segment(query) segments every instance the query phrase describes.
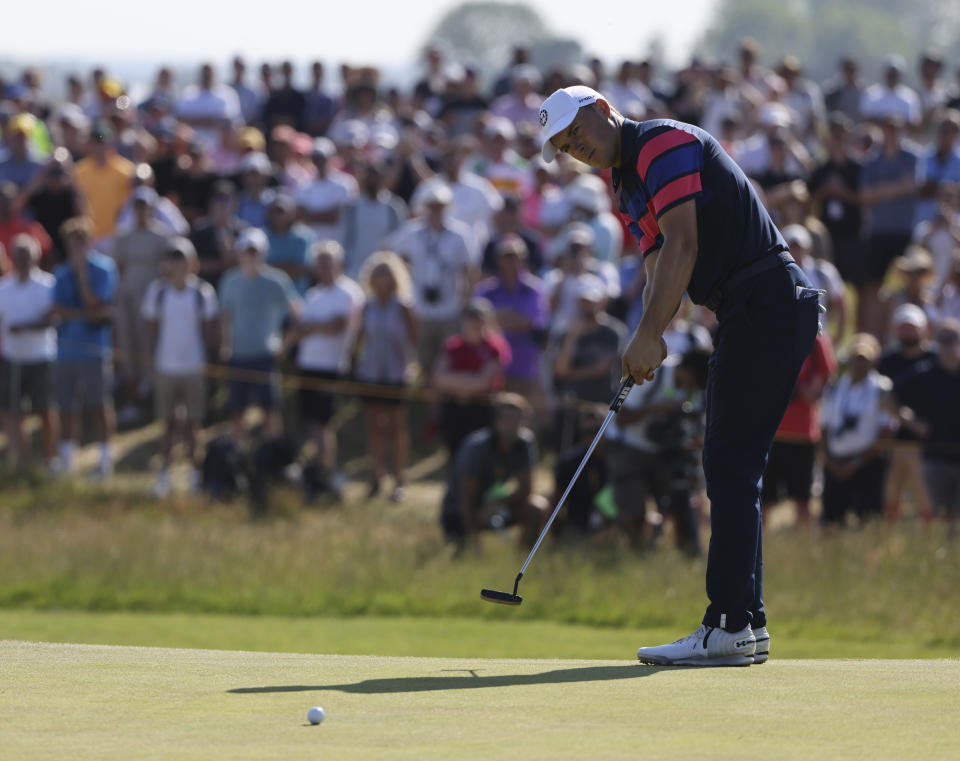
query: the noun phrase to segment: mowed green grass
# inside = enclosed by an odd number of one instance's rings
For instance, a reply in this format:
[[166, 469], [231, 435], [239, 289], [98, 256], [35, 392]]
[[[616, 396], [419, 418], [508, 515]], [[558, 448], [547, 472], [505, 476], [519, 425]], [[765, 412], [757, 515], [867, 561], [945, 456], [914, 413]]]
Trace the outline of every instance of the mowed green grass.
[[[960, 710], [960, 661], [776, 661], [743, 669], [660, 669], [621, 660], [501, 660], [281, 654], [6, 642], [0, 643], [4, 674], [0, 697], [0, 752], [5, 759], [140, 759], [407, 759], [764, 759], [956, 759], [958, 747], [955, 718]], [[309, 726], [305, 712], [312, 705], [321, 705], [328, 714], [323, 725]]]

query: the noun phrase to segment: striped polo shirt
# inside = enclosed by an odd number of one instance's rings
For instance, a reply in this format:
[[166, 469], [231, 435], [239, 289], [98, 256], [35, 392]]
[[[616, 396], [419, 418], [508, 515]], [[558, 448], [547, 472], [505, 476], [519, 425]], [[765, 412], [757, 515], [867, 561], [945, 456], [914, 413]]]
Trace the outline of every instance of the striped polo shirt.
[[692, 199], [696, 202], [698, 234], [697, 260], [687, 292], [694, 304], [702, 304], [733, 273], [765, 255], [787, 250], [787, 246], [745, 174], [710, 134], [695, 126], [673, 120], [659, 119], [637, 122], [626, 119], [621, 128], [621, 166], [613, 171], [613, 188], [619, 191], [619, 211], [638, 242], [644, 257], [660, 249], [664, 239], [659, 227], [659, 217], [672, 208]]

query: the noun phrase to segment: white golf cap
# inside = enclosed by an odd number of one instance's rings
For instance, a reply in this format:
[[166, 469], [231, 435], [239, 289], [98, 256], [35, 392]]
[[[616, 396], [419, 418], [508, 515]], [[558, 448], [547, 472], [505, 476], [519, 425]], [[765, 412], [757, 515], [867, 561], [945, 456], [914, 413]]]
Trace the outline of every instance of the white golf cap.
[[575, 118], [580, 108], [590, 105], [599, 100], [605, 100], [601, 94], [589, 87], [581, 85], [577, 85], [559, 89], [550, 95], [542, 104], [539, 116], [544, 141], [541, 153], [544, 160], [550, 163], [554, 158], [558, 149], [549, 141], [552, 137], [569, 126]]
[[895, 328], [905, 325], [911, 325], [921, 330], [926, 330], [929, 323], [927, 316], [922, 308], [912, 303], [905, 303], [896, 308], [891, 319]]
[[262, 255], [266, 254], [269, 248], [269, 243], [265, 233], [260, 228], [250, 227], [242, 231], [238, 237], [235, 244], [235, 250], [239, 252], [245, 252], [253, 249]]
[[805, 249], [810, 249], [813, 245], [812, 237], [808, 230], [803, 225], [797, 224], [792, 224], [785, 227], [781, 232], [787, 244], [791, 246], [795, 245]]

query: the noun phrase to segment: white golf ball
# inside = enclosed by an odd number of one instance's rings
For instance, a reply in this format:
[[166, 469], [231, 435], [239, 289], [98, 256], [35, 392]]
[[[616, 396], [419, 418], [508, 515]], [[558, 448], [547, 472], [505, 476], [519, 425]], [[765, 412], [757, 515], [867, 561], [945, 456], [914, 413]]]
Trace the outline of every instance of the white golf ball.
[[320, 724], [324, 720], [325, 716], [324, 710], [320, 707], [315, 706], [309, 709], [307, 716], [310, 723], [315, 725]]

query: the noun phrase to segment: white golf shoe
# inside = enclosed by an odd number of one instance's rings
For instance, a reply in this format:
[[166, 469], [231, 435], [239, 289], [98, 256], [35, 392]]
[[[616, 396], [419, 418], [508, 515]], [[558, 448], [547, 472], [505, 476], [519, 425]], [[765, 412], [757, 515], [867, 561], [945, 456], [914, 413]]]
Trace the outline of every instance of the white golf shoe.
[[655, 647], [642, 647], [636, 652], [640, 662], [651, 665], [731, 666], [748, 666], [754, 663], [756, 639], [749, 625], [740, 631], [731, 633], [723, 629], [702, 625], [698, 629], [688, 636], [669, 644]]
[[770, 643], [770, 636], [767, 630], [766, 626], [756, 629], [752, 629], [756, 640], [756, 647], [754, 655], [754, 664], [760, 664], [764, 663], [769, 659]]

